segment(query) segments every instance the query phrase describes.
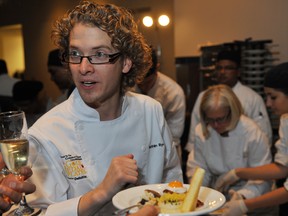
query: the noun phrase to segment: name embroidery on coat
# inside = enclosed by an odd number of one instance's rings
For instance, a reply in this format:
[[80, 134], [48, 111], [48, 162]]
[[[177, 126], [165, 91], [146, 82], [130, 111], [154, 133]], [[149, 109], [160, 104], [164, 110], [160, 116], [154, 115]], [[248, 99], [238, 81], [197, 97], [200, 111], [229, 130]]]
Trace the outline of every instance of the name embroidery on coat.
[[149, 145], [149, 149], [160, 147], [164, 147], [164, 144], [163, 143], [159, 143], [157, 144], [153, 144]]

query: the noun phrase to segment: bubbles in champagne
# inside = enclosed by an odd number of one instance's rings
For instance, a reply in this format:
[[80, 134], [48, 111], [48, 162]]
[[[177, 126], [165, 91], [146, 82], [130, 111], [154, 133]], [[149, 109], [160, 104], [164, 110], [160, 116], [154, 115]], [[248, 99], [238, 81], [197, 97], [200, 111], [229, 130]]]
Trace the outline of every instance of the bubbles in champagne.
[[1, 140], [0, 142], [1, 150], [4, 161], [10, 171], [11, 170], [16, 171], [22, 167], [27, 165], [27, 163], [29, 152], [29, 144], [27, 139], [12, 139], [8, 140]]

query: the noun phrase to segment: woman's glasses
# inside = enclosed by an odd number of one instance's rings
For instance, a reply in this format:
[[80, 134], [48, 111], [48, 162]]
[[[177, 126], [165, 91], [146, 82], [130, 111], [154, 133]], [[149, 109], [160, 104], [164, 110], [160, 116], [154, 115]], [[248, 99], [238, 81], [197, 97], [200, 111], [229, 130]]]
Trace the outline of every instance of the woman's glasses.
[[205, 121], [205, 123], [208, 124], [221, 124], [225, 123], [229, 120], [231, 116], [231, 112], [229, 111], [225, 116], [217, 118], [207, 118], [206, 116]]

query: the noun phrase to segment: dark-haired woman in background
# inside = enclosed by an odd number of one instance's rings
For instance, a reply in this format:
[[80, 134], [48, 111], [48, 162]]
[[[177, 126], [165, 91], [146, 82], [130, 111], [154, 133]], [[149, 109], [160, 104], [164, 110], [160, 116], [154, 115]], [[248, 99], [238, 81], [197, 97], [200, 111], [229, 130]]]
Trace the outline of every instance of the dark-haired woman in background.
[[287, 179], [283, 186], [271, 192], [252, 199], [238, 200], [231, 203], [227, 206], [228, 211], [224, 216], [235, 216], [244, 214], [252, 210], [264, 207], [275, 206], [288, 202], [288, 128], [288, 63], [282, 63], [269, 71], [266, 75], [264, 85], [264, 90], [267, 97], [266, 105], [277, 115], [281, 116], [279, 132], [279, 139], [275, 145], [277, 149], [275, 156], [274, 162], [266, 165], [252, 168], [240, 168], [234, 169], [219, 178], [217, 183], [217, 189], [222, 190], [227, 186], [235, 183], [240, 179], [258, 179], [267, 180], [287, 178]]

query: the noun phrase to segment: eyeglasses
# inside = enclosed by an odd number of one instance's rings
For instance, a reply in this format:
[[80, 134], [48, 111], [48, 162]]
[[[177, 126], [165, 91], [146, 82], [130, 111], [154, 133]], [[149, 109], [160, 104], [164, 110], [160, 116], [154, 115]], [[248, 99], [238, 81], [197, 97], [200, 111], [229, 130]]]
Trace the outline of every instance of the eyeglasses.
[[225, 123], [229, 120], [231, 116], [231, 112], [229, 111], [225, 116], [218, 118], [212, 119], [214, 118], [207, 118], [206, 116], [205, 121], [205, 123], [208, 124], [214, 124], [218, 123], [216, 124], [221, 124]]
[[232, 71], [237, 69], [237, 67], [230, 65], [226, 66], [216, 66], [215, 69], [217, 71], [222, 71], [220, 70], [228, 71]]
[[81, 63], [83, 58], [87, 58], [90, 63], [99, 65], [102, 64], [114, 64], [116, 61], [122, 54], [119, 52], [112, 54], [107, 54], [102, 52], [98, 52], [94, 55], [86, 56], [82, 56], [77, 54], [71, 53], [64, 53], [62, 57], [62, 61], [66, 63], [76, 64], [80, 64]]

